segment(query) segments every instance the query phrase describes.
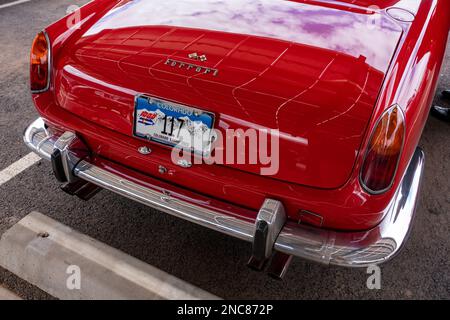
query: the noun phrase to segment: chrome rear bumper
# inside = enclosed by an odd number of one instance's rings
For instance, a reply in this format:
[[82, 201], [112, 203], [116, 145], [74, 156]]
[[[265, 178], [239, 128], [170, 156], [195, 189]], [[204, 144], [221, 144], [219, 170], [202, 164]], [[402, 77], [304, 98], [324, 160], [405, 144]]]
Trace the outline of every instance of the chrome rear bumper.
[[[269, 242], [269, 254], [272, 250], [322, 263], [350, 267], [360, 267], [382, 263], [392, 258], [400, 250], [408, 235], [413, 219], [424, 163], [424, 155], [422, 150], [418, 148], [413, 157], [402, 181], [386, 211], [385, 218], [378, 226], [368, 231], [360, 232], [336, 232], [283, 221], [284, 209], [280, 201], [266, 199], [257, 217], [272, 217], [274, 227], [269, 229], [272, 233], [267, 238]], [[53, 136], [46, 130], [43, 119], [39, 118], [28, 127], [24, 134], [24, 140], [27, 146], [43, 158], [49, 160], [56, 147], [61, 148], [64, 160], [64, 168], [69, 177], [82, 179], [136, 201], [175, 216], [246, 241], [254, 242], [256, 222], [245, 218], [240, 218], [213, 211], [193, 203], [172, 197], [168, 193], [146, 187], [112, 173], [81, 159], [70, 150], [70, 139]]]

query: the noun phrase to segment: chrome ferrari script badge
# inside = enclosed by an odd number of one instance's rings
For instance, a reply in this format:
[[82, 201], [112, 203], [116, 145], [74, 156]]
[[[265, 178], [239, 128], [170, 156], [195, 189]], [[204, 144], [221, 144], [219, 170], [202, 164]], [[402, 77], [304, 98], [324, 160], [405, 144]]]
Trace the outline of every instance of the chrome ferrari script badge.
[[213, 76], [217, 76], [219, 71], [220, 70], [212, 68], [196, 65], [197, 64], [188, 63], [172, 59], [167, 59], [165, 63], [165, 65], [167, 65], [171, 67], [176, 68], [195, 71], [195, 72], [205, 74], [212, 74]]

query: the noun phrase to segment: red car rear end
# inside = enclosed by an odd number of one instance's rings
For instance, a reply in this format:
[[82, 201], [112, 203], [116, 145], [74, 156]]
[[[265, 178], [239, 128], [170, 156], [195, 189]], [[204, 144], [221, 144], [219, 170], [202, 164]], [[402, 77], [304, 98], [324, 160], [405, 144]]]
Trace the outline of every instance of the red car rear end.
[[[445, 1], [392, 1], [380, 1], [378, 7], [368, 7], [365, 1], [252, 1], [206, 2], [180, 1], [96, 1], [90, 3], [74, 14], [48, 27], [33, 47], [36, 58], [31, 73], [34, 102], [42, 117], [29, 127], [24, 140], [36, 152], [52, 161], [54, 172], [71, 192], [85, 195], [99, 186], [175, 215], [253, 243], [253, 266], [261, 266], [275, 251], [274, 265], [292, 255], [326, 263], [348, 266], [359, 266], [386, 261], [397, 253], [410, 229], [423, 165], [423, 154], [417, 145], [428, 114], [448, 35], [450, 4]], [[138, 135], [137, 124], [154, 125], [156, 111], [140, 116], [139, 98], [159, 103], [160, 107], [210, 115], [214, 132], [225, 137], [229, 131], [244, 135], [248, 132], [268, 132], [270, 162], [236, 161], [236, 154], [219, 163], [173, 162], [174, 146]], [[262, 147], [261, 134], [254, 149], [249, 136], [244, 137], [243, 159], [247, 160]], [[81, 18], [77, 24], [67, 25], [75, 16]], [[38, 74], [49, 67], [47, 75]]]

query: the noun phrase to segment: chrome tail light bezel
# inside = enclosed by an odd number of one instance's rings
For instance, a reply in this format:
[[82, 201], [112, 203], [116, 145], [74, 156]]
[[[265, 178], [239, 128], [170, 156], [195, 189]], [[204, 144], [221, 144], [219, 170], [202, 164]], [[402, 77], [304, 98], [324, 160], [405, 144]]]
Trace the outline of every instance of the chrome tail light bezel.
[[[362, 160], [358, 175], [360, 184], [364, 190], [366, 192], [372, 195], [379, 195], [385, 193], [391, 189], [394, 183], [398, 170], [401, 157], [405, 146], [406, 130], [406, 120], [404, 112], [402, 108], [396, 103], [385, 110], [382, 114], [377, 120], [375, 124], [372, 129]], [[373, 190], [367, 186], [364, 182], [363, 176], [363, 172], [368, 155], [370, 151], [370, 145], [373, 139], [377, 129], [386, 114], [390, 113], [394, 109], [398, 109], [403, 125], [403, 136], [402, 143], [396, 165], [389, 184], [386, 188], [379, 190]]]
[[[46, 30], [43, 30], [37, 34], [36, 37], [41, 33], [43, 34], [46, 40], [47, 44], [47, 53], [48, 51], [47, 58], [48, 62], [46, 63], [48, 64], [47, 68], [47, 82], [46, 86], [42, 89], [35, 90], [31, 89], [31, 80], [32, 82], [31, 75], [31, 60], [30, 63], [30, 89], [32, 94], [37, 94], [45, 92], [49, 90], [50, 88], [51, 81], [52, 67], [52, 48], [51, 44], [50, 39]], [[33, 39], [33, 43], [34, 45], [34, 41]], [[32, 52], [30, 52], [31, 56]]]

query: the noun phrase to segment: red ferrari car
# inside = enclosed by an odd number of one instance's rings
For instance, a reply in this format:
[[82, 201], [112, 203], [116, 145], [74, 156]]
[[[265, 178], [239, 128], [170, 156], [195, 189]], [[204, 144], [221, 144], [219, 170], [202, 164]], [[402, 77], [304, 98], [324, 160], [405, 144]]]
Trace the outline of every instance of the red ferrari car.
[[250, 266], [261, 270], [268, 263], [271, 274], [282, 276], [292, 256], [323, 263], [349, 267], [376, 264], [389, 260], [400, 250], [411, 228], [424, 164], [424, 154], [417, 146], [429, 112], [445, 50], [450, 22], [450, 2], [446, 0], [291, 0], [163, 0], [94, 0], [77, 11], [46, 28], [35, 37], [31, 52], [31, 90], [34, 103], [41, 116], [26, 129], [24, 139], [29, 148], [51, 162], [54, 173], [66, 192], [89, 200], [101, 187], [167, 213], [252, 243]]

